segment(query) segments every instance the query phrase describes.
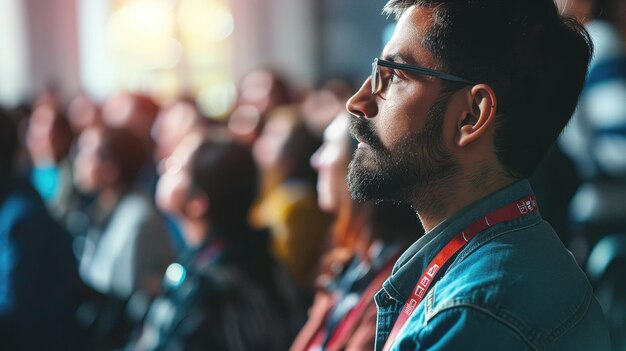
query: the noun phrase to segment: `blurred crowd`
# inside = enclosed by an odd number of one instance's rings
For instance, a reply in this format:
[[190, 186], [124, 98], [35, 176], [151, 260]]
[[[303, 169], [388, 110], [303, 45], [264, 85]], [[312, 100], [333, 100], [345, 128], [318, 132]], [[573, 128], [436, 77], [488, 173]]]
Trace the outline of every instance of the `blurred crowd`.
[[[419, 221], [409, 206], [353, 202], [344, 183], [356, 143], [349, 135], [349, 117], [343, 106], [353, 88], [345, 81], [333, 80], [296, 97], [286, 82], [270, 70], [258, 69], [241, 80], [237, 105], [226, 120], [203, 115], [193, 99], [182, 97], [161, 107], [148, 96], [123, 91], [100, 104], [81, 94], [64, 106], [53, 91], [44, 92], [30, 105], [2, 113], [2, 188], [0, 210], [1, 225], [7, 227], [0, 246], [3, 271], [0, 295], [1, 349], [90, 349], [175, 350], [179, 349], [268, 350], [307, 349], [332, 336], [341, 344], [354, 343], [358, 349], [373, 345], [375, 306], [371, 298], [401, 252], [421, 233]], [[358, 305], [369, 314], [336, 333], [337, 323]], [[360, 297], [368, 286], [370, 299]], [[361, 338], [352, 338], [360, 329]]]
[[[355, 87], [342, 80], [329, 80], [316, 89], [295, 93], [287, 81], [271, 70], [260, 69], [247, 74], [239, 84], [237, 103], [226, 120], [203, 115], [192, 98], [183, 97], [161, 106], [147, 96], [123, 91], [100, 104], [81, 94], [64, 105], [52, 90], [40, 95], [29, 105], [1, 113], [0, 131], [0, 349], [178, 350], [183, 349], [243, 350], [373, 349], [376, 310], [372, 297], [404, 249], [422, 234], [421, 225], [410, 207], [394, 204], [361, 203], [351, 200], [345, 181], [351, 156], [358, 143], [349, 136], [349, 116], [343, 106]], [[624, 24], [574, 7], [593, 37], [596, 51], [579, 108], [557, 146], [533, 179], [543, 213], [591, 276], [616, 336], [625, 331], [626, 289], [620, 275], [626, 272], [626, 214], [623, 200], [626, 190], [626, 63]]]

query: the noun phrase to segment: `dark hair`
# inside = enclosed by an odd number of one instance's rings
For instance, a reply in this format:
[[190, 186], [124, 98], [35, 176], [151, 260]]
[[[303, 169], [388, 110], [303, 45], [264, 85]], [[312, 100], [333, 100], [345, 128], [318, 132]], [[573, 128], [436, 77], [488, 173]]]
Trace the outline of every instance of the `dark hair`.
[[0, 108], [0, 176], [5, 176], [11, 173], [13, 170], [14, 161], [18, 150], [18, 140], [16, 124], [8, 114]]
[[[384, 8], [383, 13], [399, 16], [408, 8], [414, 5], [434, 9], [435, 13], [432, 27], [424, 37], [422, 43], [442, 65], [438, 68], [474, 81], [490, 85], [496, 93], [498, 101], [498, 112], [494, 145], [496, 154], [507, 173], [514, 177], [526, 177], [531, 174], [553, 144], [573, 113], [578, 97], [583, 86], [593, 47], [588, 34], [582, 26], [572, 19], [560, 17], [553, 0], [508, 1], [504, 0], [390, 0]], [[456, 84], [448, 84], [448, 90], [460, 87]]]
[[52, 126], [53, 140], [52, 138], [53, 143], [55, 162], [59, 162], [69, 154], [75, 136], [67, 117], [57, 110], [54, 111], [55, 115]]
[[298, 120], [293, 127], [290, 134], [280, 152], [280, 156], [281, 162], [286, 166], [284, 178], [299, 178], [308, 180], [312, 183], [316, 183], [317, 174], [311, 166], [309, 161], [311, 156], [319, 146], [320, 142], [302, 120]]
[[102, 138], [100, 149], [100, 156], [107, 160], [111, 161], [119, 167], [120, 174], [118, 182], [123, 186], [132, 186], [140, 172], [147, 162], [149, 154], [146, 148], [137, 135], [128, 129], [103, 128], [100, 130]]
[[242, 145], [233, 141], [205, 141], [196, 149], [191, 160], [192, 189], [204, 192], [208, 197], [210, 202], [210, 220], [218, 229], [239, 228], [247, 228], [247, 218], [249, 210], [257, 193], [258, 172], [249, 149]]

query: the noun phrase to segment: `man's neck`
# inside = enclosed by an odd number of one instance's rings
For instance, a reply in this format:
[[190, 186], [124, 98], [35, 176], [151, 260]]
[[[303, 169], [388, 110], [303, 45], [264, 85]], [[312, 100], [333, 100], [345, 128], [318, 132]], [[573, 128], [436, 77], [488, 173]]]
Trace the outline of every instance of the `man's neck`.
[[441, 223], [472, 204], [489, 195], [513, 183], [515, 179], [501, 175], [496, 176], [492, 175], [485, 178], [478, 177], [478, 173], [471, 176], [464, 174], [460, 174], [439, 184], [430, 184], [422, 187], [421, 191], [413, 197], [412, 205], [419, 217], [426, 232], [430, 232], [434, 228]]

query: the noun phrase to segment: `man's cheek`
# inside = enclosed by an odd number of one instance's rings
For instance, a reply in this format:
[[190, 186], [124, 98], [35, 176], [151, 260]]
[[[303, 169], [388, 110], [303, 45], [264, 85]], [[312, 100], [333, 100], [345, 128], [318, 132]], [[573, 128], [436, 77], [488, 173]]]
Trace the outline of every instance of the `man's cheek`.
[[[376, 133], [378, 138], [386, 149], [388, 149], [398, 140], [402, 139], [406, 134], [410, 133], [410, 130], [407, 125], [404, 124], [402, 118], [398, 118], [394, 120], [394, 118], [381, 118], [380, 122], [376, 127]], [[401, 117], [396, 115], [394, 116]]]

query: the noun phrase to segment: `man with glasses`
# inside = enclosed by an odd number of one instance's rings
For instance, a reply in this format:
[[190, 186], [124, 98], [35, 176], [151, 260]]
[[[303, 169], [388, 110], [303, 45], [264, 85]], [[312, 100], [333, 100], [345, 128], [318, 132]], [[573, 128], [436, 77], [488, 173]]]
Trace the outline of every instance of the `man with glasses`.
[[587, 33], [577, 22], [560, 17], [552, 0], [507, 1], [497, 0], [389, 0], [383, 12], [398, 17], [397, 29], [380, 58], [374, 60], [372, 74], [346, 105], [353, 116], [350, 130], [360, 143], [349, 168], [348, 183], [354, 198], [362, 200], [402, 201], [411, 203], [427, 232], [400, 257], [391, 274], [375, 297], [378, 308], [376, 350], [445, 350], [528, 349], [607, 350], [609, 342], [605, 319], [586, 278], [548, 223], [542, 221], [528, 178], [554, 142], [572, 114], [583, 83], [592, 49]]

